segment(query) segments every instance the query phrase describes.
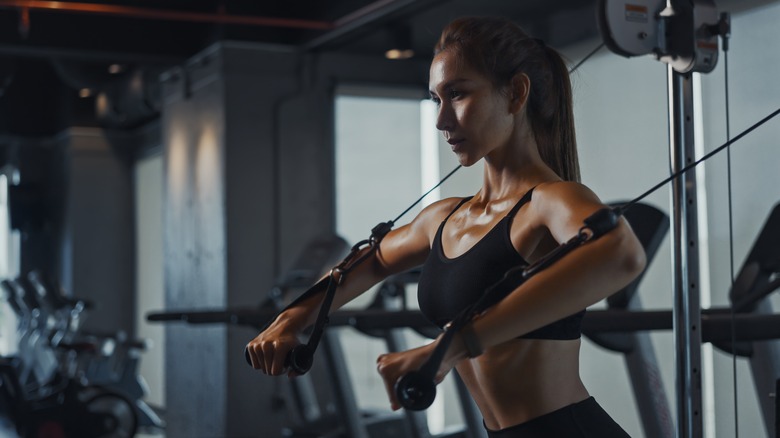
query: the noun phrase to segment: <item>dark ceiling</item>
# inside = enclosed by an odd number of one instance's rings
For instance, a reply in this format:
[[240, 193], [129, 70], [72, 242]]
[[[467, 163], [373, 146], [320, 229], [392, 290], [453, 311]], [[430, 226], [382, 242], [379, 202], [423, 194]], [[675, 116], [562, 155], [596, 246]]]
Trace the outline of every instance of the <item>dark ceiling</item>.
[[[364, 51], [374, 49], [386, 42], [388, 28], [402, 23], [412, 26], [415, 44], [425, 44], [428, 51], [434, 37], [447, 21], [460, 15], [497, 15], [509, 17], [539, 32], [553, 34], [564, 42], [595, 29], [595, 17], [592, 11], [595, 1], [571, 0], [524, 1], [518, 0], [333, 0], [245, 1], [210, 0], [146, 0], [74, 1], [0, 0], [0, 54], [44, 57], [57, 56], [99, 60], [167, 63], [186, 58], [217, 39], [233, 39], [295, 46], [310, 50], [335, 50]], [[565, 26], [556, 25], [565, 20]]]
[[[290, 0], [282, 1], [170, 0], [45, 1], [33, 0], [0, 0], [0, 135], [43, 136], [55, 134], [68, 126], [97, 124], [94, 97], [79, 98], [80, 90], [94, 84], [116, 83], [123, 76], [153, 74], [180, 63], [217, 40], [235, 40], [288, 46], [304, 51], [343, 52], [382, 55], [392, 41], [393, 29], [409, 28], [413, 47], [417, 57], [429, 57], [439, 31], [450, 19], [465, 15], [505, 16], [524, 26], [531, 34], [559, 47], [597, 36], [595, 0]], [[112, 121], [117, 127], [131, 128], [144, 121], [143, 115]], [[116, 71], [109, 74], [111, 64]]]

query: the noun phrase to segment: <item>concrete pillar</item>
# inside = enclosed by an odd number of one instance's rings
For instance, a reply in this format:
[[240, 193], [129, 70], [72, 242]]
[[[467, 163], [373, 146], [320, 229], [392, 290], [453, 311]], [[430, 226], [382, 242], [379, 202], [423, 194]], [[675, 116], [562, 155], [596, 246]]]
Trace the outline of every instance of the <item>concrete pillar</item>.
[[[393, 65], [370, 58], [301, 54], [287, 49], [222, 42], [193, 57], [183, 66], [163, 74], [162, 140], [164, 152], [165, 307], [167, 311], [253, 306], [263, 302], [274, 283], [310, 240], [334, 232], [333, 91], [340, 80], [361, 82], [378, 76], [384, 82], [424, 85], [421, 63]], [[257, 334], [257, 329], [222, 324], [202, 325], [166, 324], [166, 406], [169, 438], [199, 436], [276, 436], [288, 419], [274, 402], [273, 394], [284, 386], [284, 378], [274, 379], [252, 370], [244, 363], [243, 346]]]
[[[266, 297], [275, 280], [279, 248], [279, 156], [274, 113], [279, 104], [297, 88], [297, 58], [294, 52], [222, 43], [200, 53], [181, 69], [170, 72], [163, 86], [162, 134], [164, 149], [164, 173], [165, 293], [167, 309], [223, 309], [227, 307], [257, 305]], [[212, 436], [252, 436], [280, 429], [285, 419], [270, 415], [274, 381], [248, 367], [244, 362], [243, 347], [256, 333], [257, 329], [220, 324], [200, 326], [169, 324], [166, 328], [166, 403], [169, 437]]]

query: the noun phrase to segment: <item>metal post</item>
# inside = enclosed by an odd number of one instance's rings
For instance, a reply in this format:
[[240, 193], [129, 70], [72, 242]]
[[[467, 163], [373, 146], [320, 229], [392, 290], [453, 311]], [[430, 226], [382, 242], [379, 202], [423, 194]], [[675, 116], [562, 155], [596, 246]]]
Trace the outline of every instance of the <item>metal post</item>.
[[[673, 181], [672, 192], [672, 241], [674, 248], [672, 258], [674, 277], [674, 303], [673, 307], [675, 344], [678, 438], [700, 438], [703, 434], [701, 383], [701, 311], [699, 285], [697, 210], [695, 168]], [[694, 161], [693, 95], [692, 75], [677, 73], [670, 65], [668, 72], [670, 147], [671, 172], [675, 172]]]

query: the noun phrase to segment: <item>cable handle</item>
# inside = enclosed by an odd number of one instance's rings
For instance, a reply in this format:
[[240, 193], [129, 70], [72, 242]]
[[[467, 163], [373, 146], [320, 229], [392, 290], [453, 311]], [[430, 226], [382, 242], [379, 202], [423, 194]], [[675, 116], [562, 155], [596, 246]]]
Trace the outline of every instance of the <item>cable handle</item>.
[[[298, 374], [305, 374], [310, 370], [313, 364], [313, 360], [314, 352], [305, 344], [299, 344], [288, 352], [285, 358], [284, 367], [289, 368]], [[246, 347], [244, 352], [247, 363], [251, 366], [251, 360], [248, 349]]]
[[[261, 331], [265, 331], [280, 314], [310, 297], [323, 291], [325, 295], [319, 309], [311, 334], [307, 343], [298, 345], [289, 351], [285, 358], [284, 365], [301, 375], [307, 373], [313, 365], [313, 356], [317, 349], [325, 328], [329, 321], [328, 316], [337, 288], [344, 280], [349, 272], [369, 258], [377, 249], [383, 237], [392, 229], [393, 221], [381, 223], [372, 229], [371, 237], [361, 241], [354, 245], [347, 256], [329, 272], [329, 275], [318, 282], [302, 294], [270, 320]], [[247, 363], [251, 366], [251, 359], [248, 347], [244, 348], [244, 356]], [[360, 256], [357, 255], [366, 248], [370, 249]]]

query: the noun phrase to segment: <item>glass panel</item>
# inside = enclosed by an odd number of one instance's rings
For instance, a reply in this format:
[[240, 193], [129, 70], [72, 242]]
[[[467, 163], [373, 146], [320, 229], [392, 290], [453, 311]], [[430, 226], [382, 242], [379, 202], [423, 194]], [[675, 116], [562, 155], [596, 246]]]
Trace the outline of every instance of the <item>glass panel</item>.
[[[386, 91], [362, 96], [340, 94], [336, 100], [336, 148], [337, 232], [351, 243], [367, 238], [372, 227], [381, 222], [394, 219], [456, 166], [452, 153], [443, 154], [450, 149], [435, 129], [435, 106], [431, 107], [430, 102], [412, 98], [388, 98]], [[383, 383], [376, 372], [376, 357], [388, 350], [384, 340], [370, 337], [352, 330], [339, 330], [357, 400], [360, 409], [389, 410], [389, 403]], [[449, 378], [440, 387], [436, 402], [428, 411], [428, 423], [432, 434], [463, 424], [453, 380]], [[421, 206], [437, 200], [442, 192], [446, 193], [470, 185], [469, 194], [477, 187], [464, 181], [464, 172], [440, 190], [433, 193], [398, 221], [397, 225], [408, 223], [420, 210]], [[365, 308], [377, 294], [375, 288], [349, 304], [348, 308]], [[403, 341], [411, 348], [431, 341], [411, 334], [404, 330]], [[407, 292], [409, 307], [417, 307], [415, 285], [410, 285]]]

